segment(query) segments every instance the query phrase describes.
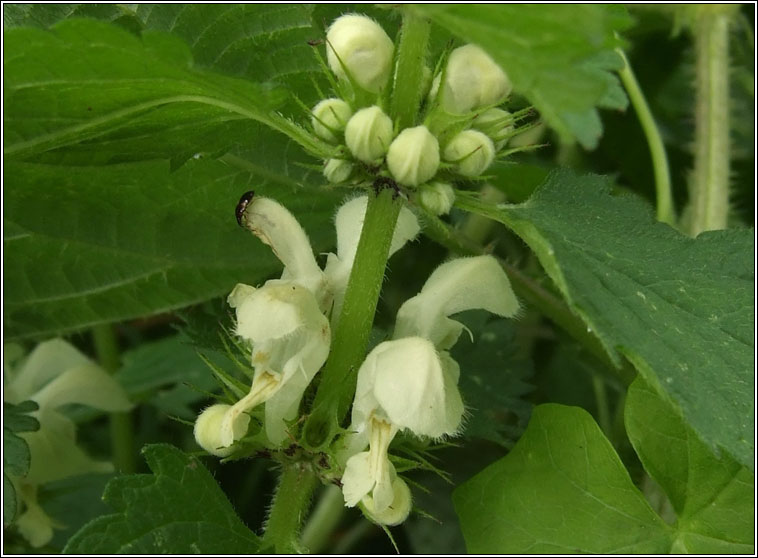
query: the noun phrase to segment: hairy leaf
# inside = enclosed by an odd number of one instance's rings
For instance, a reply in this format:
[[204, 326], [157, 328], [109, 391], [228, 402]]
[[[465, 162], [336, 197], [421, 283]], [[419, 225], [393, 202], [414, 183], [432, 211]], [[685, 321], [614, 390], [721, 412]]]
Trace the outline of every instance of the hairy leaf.
[[613, 71], [622, 68], [622, 60], [613, 50], [617, 43], [614, 33], [628, 26], [629, 19], [621, 8], [598, 5], [508, 5], [426, 4], [414, 7], [454, 34], [485, 49], [501, 66], [512, 81], [515, 91], [524, 95], [537, 109], [548, 124], [557, 130], [564, 139], [576, 138], [585, 148], [594, 149], [603, 130], [596, 108], [626, 109], [627, 99]]
[[18, 502], [15, 488], [10, 476], [23, 477], [28, 473], [31, 462], [31, 456], [27, 442], [17, 434], [21, 432], [35, 431], [39, 429], [39, 421], [27, 414], [37, 409], [37, 404], [31, 401], [26, 401], [16, 405], [4, 402], [3, 408], [3, 511], [4, 525], [9, 525], [14, 521], [17, 512]]
[[687, 421], [708, 445], [725, 449], [742, 464], [753, 468], [754, 318], [753, 289], [753, 231], [744, 229], [707, 232], [692, 240], [664, 224], [655, 222], [649, 208], [632, 196], [611, 197], [607, 179], [597, 176], [581, 177], [569, 171], [555, 171], [529, 201], [521, 205], [492, 207], [470, 199], [460, 199], [459, 206], [502, 222], [528, 243], [571, 307], [596, 334], [614, 361], [625, 355], [645, 378], [679, 404]]
[[118, 512], [92, 520], [70, 539], [63, 552], [77, 554], [254, 554], [259, 546], [259, 539], [241, 521], [213, 477], [197, 458], [191, 457], [172, 446], [165, 444], [146, 445], [142, 451], [153, 474], [120, 476], [110, 481], [102, 498]]
[[671, 529], [658, 517], [635, 487], [621, 461], [590, 415], [580, 408], [549, 404], [536, 407], [526, 432], [509, 454], [456, 489], [453, 496], [469, 554], [500, 553], [593, 553], [654, 554], [667, 552], [671, 543]]
[[212, 160], [192, 160], [172, 174], [166, 161], [157, 161], [96, 167], [67, 167], [64, 173], [59, 166], [6, 161], [4, 203], [5, 229], [4, 246], [6, 267], [4, 308], [7, 334], [11, 336], [43, 335], [168, 311], [226, 293], [239, 281], [255, 284], [281, 267], [268, 248], [236, 224], [233, 212], [240, 195], [247, 190], [271, 196], [290, 208], [311, 235], [317, 253], [334, 242], [329, 224], [337, 196], [324, 192], [308, 194], [303, 190], [258, 178], [246, 170]]
[[672, 548], [673, 552], [700, 554], [754, 554], [754, 474], [726, 455], [718, 458], [702, 443], [673, 406], [639, 377], [629, 388], [626, 401], [625, 418], [627, 432], [646, 470], [663, 488], [678, 515], [676, 539]]

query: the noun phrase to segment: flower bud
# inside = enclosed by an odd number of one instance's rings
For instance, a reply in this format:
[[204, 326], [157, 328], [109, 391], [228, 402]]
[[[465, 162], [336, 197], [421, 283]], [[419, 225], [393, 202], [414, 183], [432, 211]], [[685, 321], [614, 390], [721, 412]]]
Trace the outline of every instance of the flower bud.
[[443, 156], [446, 161], [456, 163], [456, 171], [464, 176], [471, 177], [478, 176], [487, 169], [494, 159], [495, 147], [491, 139], [481, 132], [474, 130], [466, 130], [456, 135], [445, 148]]
[[416, 186], [429, 180], [435, 175], [438, 169], [440, 160], [438, 140], [425, 126], [421, 125], [416, 127], [405, 129], [397, 136], [390, 146], [387, 155], [387, 165], [393, 177], [398, 183], [408, 186]]
[[327, 160], [323, 173], [326, 178], [330, 183], [337, 184], [344, 182], [349, 178], [353, 171], [354, 165], [348, 161], [341, 159], [332, 158], [332, 159]]
[[348, 74], [362, 88], [372, 93], [378, 93], [388, 81], [393, 58], [394, 46], [392, 41], [379, 24], [367, 16], [355, 14], [347, 14], [336, 19], [329, 28], [327, 34], [327, 58], [330, 69], [341, 79], [346, 79]]
[[455, 193], [451, 185], [443, 182], [432, 182], [430, 183], [421, 185], [418, 191], [417, 198], [418, 203], [433, 214], [438, 215], [443, 215], [449, 213], [455, 200]]
[[392, 120], [377, 106], [372, 106], [360, 110], [353, 115], [348, 122], [345, 131], [345, 138], [347, 146], [355, 157], [361, 161], [371, 163], [384, 156], [392, 140], [393, 132]]
[[338, 133], [344, 130], [347, 123], [352, 115], [352, 111], [347, 103], [341, 99], [332, 98], [322, 100], [313, 108], [311, 120], [314, 131], [317, 136], [326, 141], [332, 143], [337, 143], [339, 140]]
[[456, 114], [461, 114], [502, 101], [512, 90], [511, 82], [506, 74], [484, 50], [474, 44], [467, 44], [452, 51], [448, 60], [445, 76], [445, 88], [442, 101], [443, 107], [449, 112]]
[[[227, 412], [231, 407], [225, 404], [216, 404], [207, 408], [200, 414], [196, 420], [194, 428], [194, 436], [197, 443], [205, 450], [211, 454], [220, 457], [225, 457], [231, 454], [233, 450], [231, 447], [222, 447], [221, 436], [221, 426], [223, 419]], [[250, 418], [248, 414], [242, 414], [235, 420], [233, 428], [235, 440], [241, 439], [247, 431]]]
[[499, 150], [506, 144], [507, 140], [514, 128], [512, 114], [504, 110], [496, 108], [491, 108], [476, 117], [472, 123], [472, 127], [484, 133], [493, 140], [495, 147]]

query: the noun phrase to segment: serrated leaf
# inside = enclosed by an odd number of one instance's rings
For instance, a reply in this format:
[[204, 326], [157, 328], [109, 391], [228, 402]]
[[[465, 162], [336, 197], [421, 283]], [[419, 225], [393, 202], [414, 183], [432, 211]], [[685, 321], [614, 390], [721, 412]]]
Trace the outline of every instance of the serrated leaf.
[[549, 404], [536, 407], [526, 432], [509, 454], [456, 489], [453, 496], [469, 554], [502, 553], [590, 553], [655, 554], [667, 552], [671, 543], [671, 529], [658, 517], [635, 487], [619, 458], [590, 415], [580, 408]]
[[16, 405], [4, 402], [3, 407], [3, 521], [6, 526], [12, 523], [16, 516], [18, 505], [16, 491], [10, 476], [23, 477], [28, 473], [31, 462], [30, 450], [26, 441], [16, 433], [36, 431], [40, 428], [37, 419], [26, 414], [37, 409], [37, 404], [32, 401], [25, 401]]
[[248, 554], [255, 553], [259, 547], [259, 538], [243, 524], [213, 477], [197, 458], [189, 456], [172, 446], [165, 444], [146, 445], [142, 451], [153, 474], [119, 476], [109, 483], [102, 498], [118, 512], [92, 520], [72, 537], [64, 549], [64, 553], [81, 554]]
[[703, 444], [672, 405], [641, 379], [637, 377], [628, 390], [625, 406], [625, 420], [627, 433], [646, 470], [661, 486], [669, 498], [678, 516], [676, 538], [673, 551], [697, 554], [754, 554], [754, 475], [725, 454], [719, 459]]
[[599, 5], [506, 5], [426, 4], [413, 7], [454, 34], [485, 49], [506, 71], [517, 93], [523, 94], [537, 109], [548, 124], [557, 130], [566, 141], [575, 138], [586, 148], [594, 148], [603, 129], [595, 107], [625, 109], [628, 101], [612, 71], [622, 68], [622, 60], [613, 50], [617, 43], [614, 33], [626, 27], [630, 22], [624, 11], [618, 7]]
[[635, 197], [609, 195], [609, 182], [601, 176], [578, 176], [569, 170], [555, 171], [529, 201], [521, 205], [493, 207], [461, 198], [459, 206], [505, 223], [530, 246], [571, 307], [596, 334], [615, 363], [624, 354], [647, 380], [657, 386], [680, 406], [688, 423], [708, 445], [725, 449], [742, 464], [753, 468], [754, 318], [753, 230], [741, 229], [707, 232], [692, 240], [664, 224], [654, 222], [651, 210]]
[[267, 247], [237, 225], [233, 212], [241, 193], [251, 189], [274, 198], [292, 210], [309, 233], [317, 253], [332, 244], [331, 215], [338, 196], [322, 192], [312, 194], [261, 181], [247, 171], [216, 161], [194, 159], [172, 174], [166, 160], [99, 167], [67, 167], [64, 173], [59, 166], [6, 161], [4, 201], [5, 320], [7, 336], [46, 335], [106, 322], [165, 312], [226, 293], [238, 282], [256, 283], [281, 267]]
[[139, 38], [115, 25], [87, 19], [72, 19], [58, 23], [48, 31], [30, 28], [11, 29], [4, 36], [5, 157], [26, 158], [86, 141], [92, 151], [101, 140], [107, 144], [115, 138], [142, 136], [144, 150], [157, 149], [161, 153], [168, 148], [150, 136], [157, 129], [182, 127], [185, 136], [179, 144], [180, 154], [186, 154], [188, 143], [195, 143], [192, 152], [204, 152], [203, 140], [215, 138], [212, 149], [223, 149], [223, 133], [230, 123], [257, 121], [288, 135], [315, 152], [322, 150], [321, 144], [272, 110], [286, 100], [286, 93], [251, 82], [193, 69], [192, 55], [184, 42], [170, 34], [146, 30]]

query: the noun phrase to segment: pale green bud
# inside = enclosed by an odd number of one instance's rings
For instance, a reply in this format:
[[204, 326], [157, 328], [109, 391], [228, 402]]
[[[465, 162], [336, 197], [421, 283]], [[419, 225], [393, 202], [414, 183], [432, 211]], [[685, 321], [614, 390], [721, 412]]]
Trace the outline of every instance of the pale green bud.
[[418, 190], [417, 197], [418, 203], [432, 213], [436, 215], [443, 215], [449, 213], [455, 200], [455, 193], [451, 185], [443, 182], [432, 182], [430, 183], [421, 185]]
[[330, 69], [341, 79], [347, 79], [346, 69], [357, 84], [369, 92], [378, 93], [388, 81], [392, 65], [394, 46], [392, 41], [379, 24], [367, 16], [355, 14], [348, 14], [340, 17], [333, 22], [327, 33], [327, 58]]
[[449, 112], [456, 114], [466, 113], [479, 108], [500, 102], [511, 92], [512, 86], [508, 77], [500, 66], [481, 48], [472, 44], [467, 44], [452, 51], [448, 60], [445, 76], [445, 88], [442, 101], [443, 107]]
[[327, 160], [323, 173], [326, 178], [330, 183], [337, 184], [344, 182], [349, 178], [354, 168], [353, 164], [348, 161], [341, 159], [332, 158], [332, 159]]
[[377, 105], [358, 110], [348, 121], [345, 131], [345, 138], [347, 146], [353, 155], [358, 159], [367, 163], [372, 163], [384, 156], [392, 141], [393, 131], [392, 120]]
[[339, 140], [338, 133], [344, 130], [347, 123], [352, 115], [352, 111], [350, 107], [345, 101], [335, 98], [329, 98], [321, 101], [313, 108], [311, 121], [315, 134], [322, 139], [331, 143], [337, 143]]
[[514, 128], [512, 115], [507, 111], [496, 108], [491, 108], [476, 117], [472, 123], [472, 127], [484, 133], [493, 140], [495, 147], [499, 150], [506, 144], [507, 140]]
[[439, 146], [437, 139], [424, 125], [403, 130], [395, 139], [390, 146], [387, 155], [387, 164], [391, 174], [398, 183], [409, 186], [416, 186], [429, 180], [436, 174], [440, 163]]
[[494, 159], [495, 147], [491, 139], [481, 132], [474, 130], [466, 130], [456, 135], [445, 148], [443, 156], [446, 161], [455, 163], [457, 172], [464, 176], [471, 177], [478, 176], [487, 169]]
[[[221, 440], [221, 427], [224, 418], [231, 407], [225, 404], [216, 404], [205, 409], [197, 418], [194, 427], [194, 436], [198, 445], [211, 454], [220, 457], [225, 457], [231, 454], [233, 450], [231, 447], [225, 447]], [[241, 439], [247, 431], [250, 418], [248, 414], [241, 414], [235, 419], [233, 428], [235, 440]]]

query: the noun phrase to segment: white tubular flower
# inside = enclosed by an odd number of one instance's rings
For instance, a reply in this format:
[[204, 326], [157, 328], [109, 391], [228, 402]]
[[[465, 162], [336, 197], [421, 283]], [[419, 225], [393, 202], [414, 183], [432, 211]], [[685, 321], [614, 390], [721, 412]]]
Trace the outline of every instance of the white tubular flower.
[[345, 131], [345, 138], [346, 144], [352, 154], [358, 159], [366, 163], [372, 163], [381, 158], [386, 154], [392, 140], [393, 132], [392, 120], [377, 106], [372, 106], [360, 110], [354, 114], [348, 122]]
[[[328, 254], [325, 274], [329, 280], [330, 290], [334, 296], [334, 303], [332, 311], [333, 320], [339, 314], [350, 274], [354, 262], [366, 212], [368, 200], [368, 196], [361, 196], [348, 201], [342, 205], [337, 213], [335, 221], [337, 236], [337, 254]], [[403, 206], [400, 212], [391, 243], [389, 256], [395, 253], [409, 241], [416, 237], [420, 229], [418, 222], [412, 211]]]
[[406, 128], [396, 137], [390, 146], [386, 158], [388, 167], [393, 177], [398, 183], [408, 186], [416, 186], [429, 180], [436, 174], [440, 163], [439, 144], [436, 138], [425, 126], [421, 125], [411, 128]]
[[313, 109], [311, 120], [315, 134], [325, 141], [336, 144], [339, 140], [337, 133], [344, 131], [346, 124], [352, 115], [352, 111], [350, 107], [345, 101], [335, 98], [321, 100]]
[[292, 281], [310, 290], [317, 299], [322, 310], [326, 312], [331, 304], [331, 295], [326, 287], [325, 278], [315, 259], [308, 237], [295, 217], [282, 205], [271, 199], [255, 196], [247, 205], [241, 217], [241, 223], [252, 232], [265, 244], [271, 247], [272, 251], [285, 267], [280, 279]]
[[508, 138], [514, 130], [514, 123], [513, 116], [507, 111], [496, 108], [491, 108], [476, 117], [472, 123], [472, 127], [484, 133], [491, 138], [494, 143], [497, 150], [502, 149], [507, 142]]
[[[445, 74], [445, 87], [442, 93], [442, 105], [445, 110], [454, 114], [463, 114], [482, 107], [495, 104], [505, 99], [512, 89], [511, 82], [503, 70], [486, 52], [476, 45], [469, 44], [453, 50], [449, 57]], [[437, 94], [433, 84], [432, 95]]]
[[347, 14], [336, 19], [329, 28], [327, 34], [327, 58], [330, 69], [341, 79], [347, 79], [346, 71], [361, 88], [373, 93], [378, 93], [386, 84], [390, 74], [394, 50], [393, 42], [379, 24], [367, 16], [355, 14]]
[[40, 409], [30, 414], [39, 420], [40, 430], [18, 434], [27, 441], [31, 457], [30, 467], [27, 475], [18, 481], [20, 498], [26, 508], [17, 521], [20, 532], [35, 548], [49, 543], [57, 523], [48, 516], [36, 501], [37, 486], [80, 474], [111, 472], [113, 468], [112, 463], [92, 460], [76, 443], [76, 426], [59, 408], [74, 403], [110, 412], [125, 412], [132, 407], [125, 392], [117, 381], [66, 341], [55, 339], [38, 345], [16, 371], [7, 371], [3, 400], [15, 404], [28, 400], [36, 401]]
[[445, 350], [453, 346], [459, 337], [464, 325], [447, 317], [464, 310], [483, 309], [503, 317], [510, 317], [516, 315], [519, 309], [519, 305], [508, 279], [501, 267], [492, 256], [479, 256], [468, 258], [460, 258], [444, 263], [433, 272], [419, 294], [405, 302], [398, 311], [394, 335], [396, 339], [409, 336], [420, 336], [432, 341], [438, 349]]
[[475, 130], [464, 130], [453, 137], [444, 150], [443, 156], [446, 161], [455, 163], [455, 170], [463, 176], [471, 177], [478, 176], [488, 168], [494, 159], [495, 147], [491, 139], [482, 132]]
[[240, 283], [228, 297], [229, 304], [236, 309], [237, 321], [236, 333], [252, 345], [252, 362], [255, 372], [250, 392], [226, 411], [220, 426], [219, 448], [226, 448], [236, 441], [245, 430], [240, 424], [242, 414], [266, 401], [265, 415], [266, 433], [271, 441], [278, 444], [286, 438], [286, 421], [294, 418], [305, 389], [326, 360], [329, 350], [331, 334], [328, 320], [322, 313], [314, 296], [308, 289], [292, 281], [274, 280], [257, 289]]

